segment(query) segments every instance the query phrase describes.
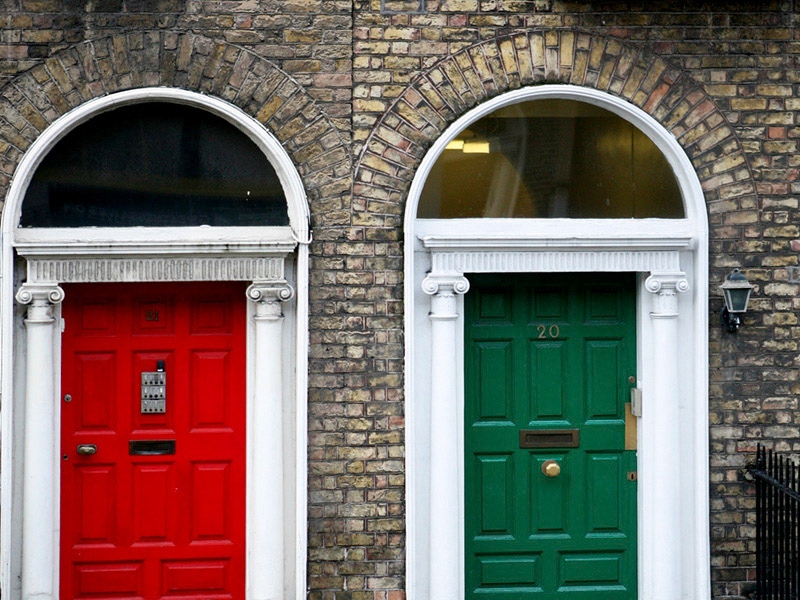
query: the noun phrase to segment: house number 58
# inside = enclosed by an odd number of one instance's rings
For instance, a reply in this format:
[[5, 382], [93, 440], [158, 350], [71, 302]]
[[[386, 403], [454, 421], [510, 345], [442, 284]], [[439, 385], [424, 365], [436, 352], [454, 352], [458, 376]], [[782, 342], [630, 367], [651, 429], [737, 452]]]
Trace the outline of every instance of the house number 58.
[[536, 326], [538, 334], [537, 339], [558, 339], [560, 332], [559, 326], [554, 324], [549, 326], [543, 325], [541, 324]]

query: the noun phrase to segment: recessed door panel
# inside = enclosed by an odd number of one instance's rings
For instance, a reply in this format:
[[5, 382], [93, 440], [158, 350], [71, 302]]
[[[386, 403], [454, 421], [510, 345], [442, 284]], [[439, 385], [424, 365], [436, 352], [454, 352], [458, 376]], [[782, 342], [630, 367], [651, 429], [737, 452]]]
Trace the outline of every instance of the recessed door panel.
[[587, 533], [608, 533], [621, 532], [620, 494], [625, 492], [619, 488], [628, 483], [623, 477], [622, 468], [623, 459], [621, 455], [616, 453], [610, 454], [587, 454], [586, 458], [587, 466], [587, 478], [586, 485], [589, 508], [587, 512]]
[[80, 466], [74, 470], [74, 500], [79, 509], [79, 517], [76, 529], [77, 535], [73, 539], [75, 544], [81, 545], [94, 544], [113, 544], [117, 541], [116, 530], [117, 509], [116, 500], [116, 487], [115, 466], [98, 464]]
[[564, 353], [566, 348], [563, 342], [556, 341], [544, 342], [537, 340], [530, 341], [529, 376], [528, 386], [530, 401], [529, 413], [533, 420], [546, 419], [565, 419], [565, 378], [567, 374], [564, 368]]
[[72, 326], [74, 328], [73, 335], [75, 336], [88, 335], [92, 336], [105, 335], [114, 335], [116, 332], [116, 324], [117, 320], [116, 313], [116, 300], [110, 297], [104, 298], [100, 297], [87, 302], [81, 306], [74, 318]]
[[477, 456], [481, 490], [481, 535], [513, 535], [513, 512], [512, 480], [514, 473], [512, 455]]
[[[162, 598], [243, 598], [245, 593], [245, 422], [246, 306], [245, 285], [237, 283], [204, 283], [196, 284], [95, 284], [65, 285], [62, 382], [61, 479], [61, 598], [154, 600]], [[163, 398], [163, 411], [151, 408]], [[98, 324], [93, 324], [93, 311], [97, 311]]]
[[176, 520], [175, 476], [173, 464], [140, 463], [133, 465], [133, 492], [132, 499], [134, 535], [133, 539], [134, 543], [166, 542], [175, 538]]
[[585, 554], [575, 553], [561, 555], [559, 568], [560, 578], [560, 585], [564, 587], [583, 588], [584, 591], [610, 591], [609, 588], [624, 591], [623, 578], [624, 569], [622, 553], [607, 553]]
[[530, 467], [530, 504], [532, 529], [531, 527], [530, 536], [559, 534], [568, 535], [569, 499], [569, 489], [566, 478], [549, 478], [542, 473], [546, 461], [556, 460], [565, 469], [566, 455], [551, 453], [543, 455], [537, 455], [532, 453], [527, 456]]
[[209, 299], [192, 305], [191, 324], [191, 331], [193, 335], [218, 333], [225, 334], [230, 333], [232, 323], [231, 316], [227, 308], [227, 303], [221, 300]]
[[75, 594], [69, 598], [81, 599], [86, 598], [119, 598], [128, 599], [141, 598], [144, 585], [142, 563], [138, 562], [129, 562], [127, 563], [108, 563], [76, 564], [72, 578], [75, 582]]
[[505, 420], [511, 418], [512, 382], [513, 366], [509, 360], [513, 349], [510, 342], [501, 340], [490, 342], [478, 342], [476, 346], [478, 354], [480, 397], [480, 407], [479, 420]]
[[229, 403], [226, 383], [231, 376], [230, 367], [230, 354], [225, 351], [200, 351], [191, 353], [191, 372], [192, 380], [196, 382], [196, 391], [191, 401], [191, 425], [193, 429], [204, 428], [229, 428], [227, 409]]
[[504, 588], [524, 586], [536, 586], [539, 578], [537, 573], [539, 559], [538, 555], [516, 555], [504, 556], [484, 556], [478, 557], [479, 565], [480, 579], [482, 586], [500, 586]]
[[192, 467], [192, 541], [215, 540], [225, 540], [229, 537], [227, 529], [228, 517], [230, 511], [227, 495], [225, 491], [230, 484], [230, 465], [226, 463], [194, 463]]
[[[538, 275], [518, 275], [511, 284], [506, 276], [470, 276], [471, 288], [465, 300], [464, 362], [465, 468], [465, 597], [469, 600], [587, 598], [594, 600], [633, 600], [636, 596], [636, 482], [625, 475], [636, 468], [635, 452], [625, 450], [624, 417], [636, 364], [634, 276], [627, 274]], [[486, 418], [487, 413], [504, 417]]]
[[75, 427], [81, 430], [91, 430], [96, 431], [103, 430], [112, 431], [115, 427], [115, 419], [116, 407], [109, 399], [115, 392], [117, 387], [116, 374], [116, 355], [112, 353], [89, 353], [74, 354], [72, 368], [75, 368], [76, 386], [76, 391], [82, 400], [80, 404], [80, 411], [75, 412], [77, 419]]
[[[179, 594], [208, 594], [215, 593], [214, 598], [220, 598], [217, 594], [224, 593], [229, 589], [228, 581], [229, 577], [229, 566], [228, 561], [220, 560], [202, 560], [198, 561], [171, 561], [163, 563], [163, 594], [173, 596]], [[227, 594], [221, 598], [231, 597]]]
[[620, 418], [624, 408], [619, 401], [622, 396], [619, 387], [619, 382], [621, 343], [616, 340], [587, 340], [584, 349], [584, 355], [586, 359], [585, 375], [587, 396], [586, 400], [587, 408], [587, 419], [597, 419]]

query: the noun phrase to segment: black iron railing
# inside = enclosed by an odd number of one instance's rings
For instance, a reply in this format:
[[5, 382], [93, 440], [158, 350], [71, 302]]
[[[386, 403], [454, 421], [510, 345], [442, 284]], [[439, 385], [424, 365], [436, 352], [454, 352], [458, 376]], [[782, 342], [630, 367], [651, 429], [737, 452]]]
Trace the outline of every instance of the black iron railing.
[[800, 537], [797, 532], [800, 522], [800, 468], [786, 458], [776, 455], [758, 445], [756, 467], [750, 469], [756, 480], [756, 549], [757, 571], [757, 599], [762, 600], [800, 600]]

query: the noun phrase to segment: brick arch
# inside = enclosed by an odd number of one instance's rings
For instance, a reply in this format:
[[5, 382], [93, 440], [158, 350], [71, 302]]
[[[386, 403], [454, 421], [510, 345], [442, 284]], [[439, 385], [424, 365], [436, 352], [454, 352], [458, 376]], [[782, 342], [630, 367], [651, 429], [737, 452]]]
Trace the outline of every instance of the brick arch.
[[349, 189], [350, 155], [342, 136], [301, 85], [272, 63], [243, 48], [195, 34], [143, 33], [139, 32], [107, 37], [79, 44], [64, 50], [10, 81], [0, 92], [0, 197], [5, 198], [18, 163], [27, 149], [50, 124], [72, 109], [90, 100], [125, 90], [146, 87], [180, 88], [219, 98], [235, 105], [264, 125], [278, 140], [290, 156], [302, 179], [311, 206], [329, 196], [339, 196]]
[[698, 82], [671, 64], [647, 50], [615, 38], [568, 30], [536, 30], [493, 39], [467, 47], [447, 57], [419, 76], [408, 86], [373, 128], [355, 167], [354, 188], [355, 204], [374, 218], [395, 219], [402, 214], [407, 191], [425, 152], [453, 121], [473, 107], [502, 93], [528, 86], [552, 83], [569, 84], [597, 89], [622, 98], [641, 108], [672, 133], [693, 163], [702, 186], [710, 214], [736, 210], [752, 202], [756, 192], [755, 181], [738, 138], [722, 112]]

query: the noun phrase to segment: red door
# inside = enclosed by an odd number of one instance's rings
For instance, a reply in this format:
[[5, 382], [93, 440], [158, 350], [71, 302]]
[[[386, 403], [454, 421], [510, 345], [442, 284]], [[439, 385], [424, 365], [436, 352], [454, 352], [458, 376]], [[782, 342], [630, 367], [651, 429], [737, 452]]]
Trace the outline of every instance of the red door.
[[[63, 310], [65, 329], [62, 338], [61, 520], [61, 599], [242, 599], [245, 587], [245, 327], [245, 288], [240, 284], [202, 283], [198, 284], [77, 284], [65, 287]], [[159, 387], [162, 377], [165, 381], [163, 404]]]

